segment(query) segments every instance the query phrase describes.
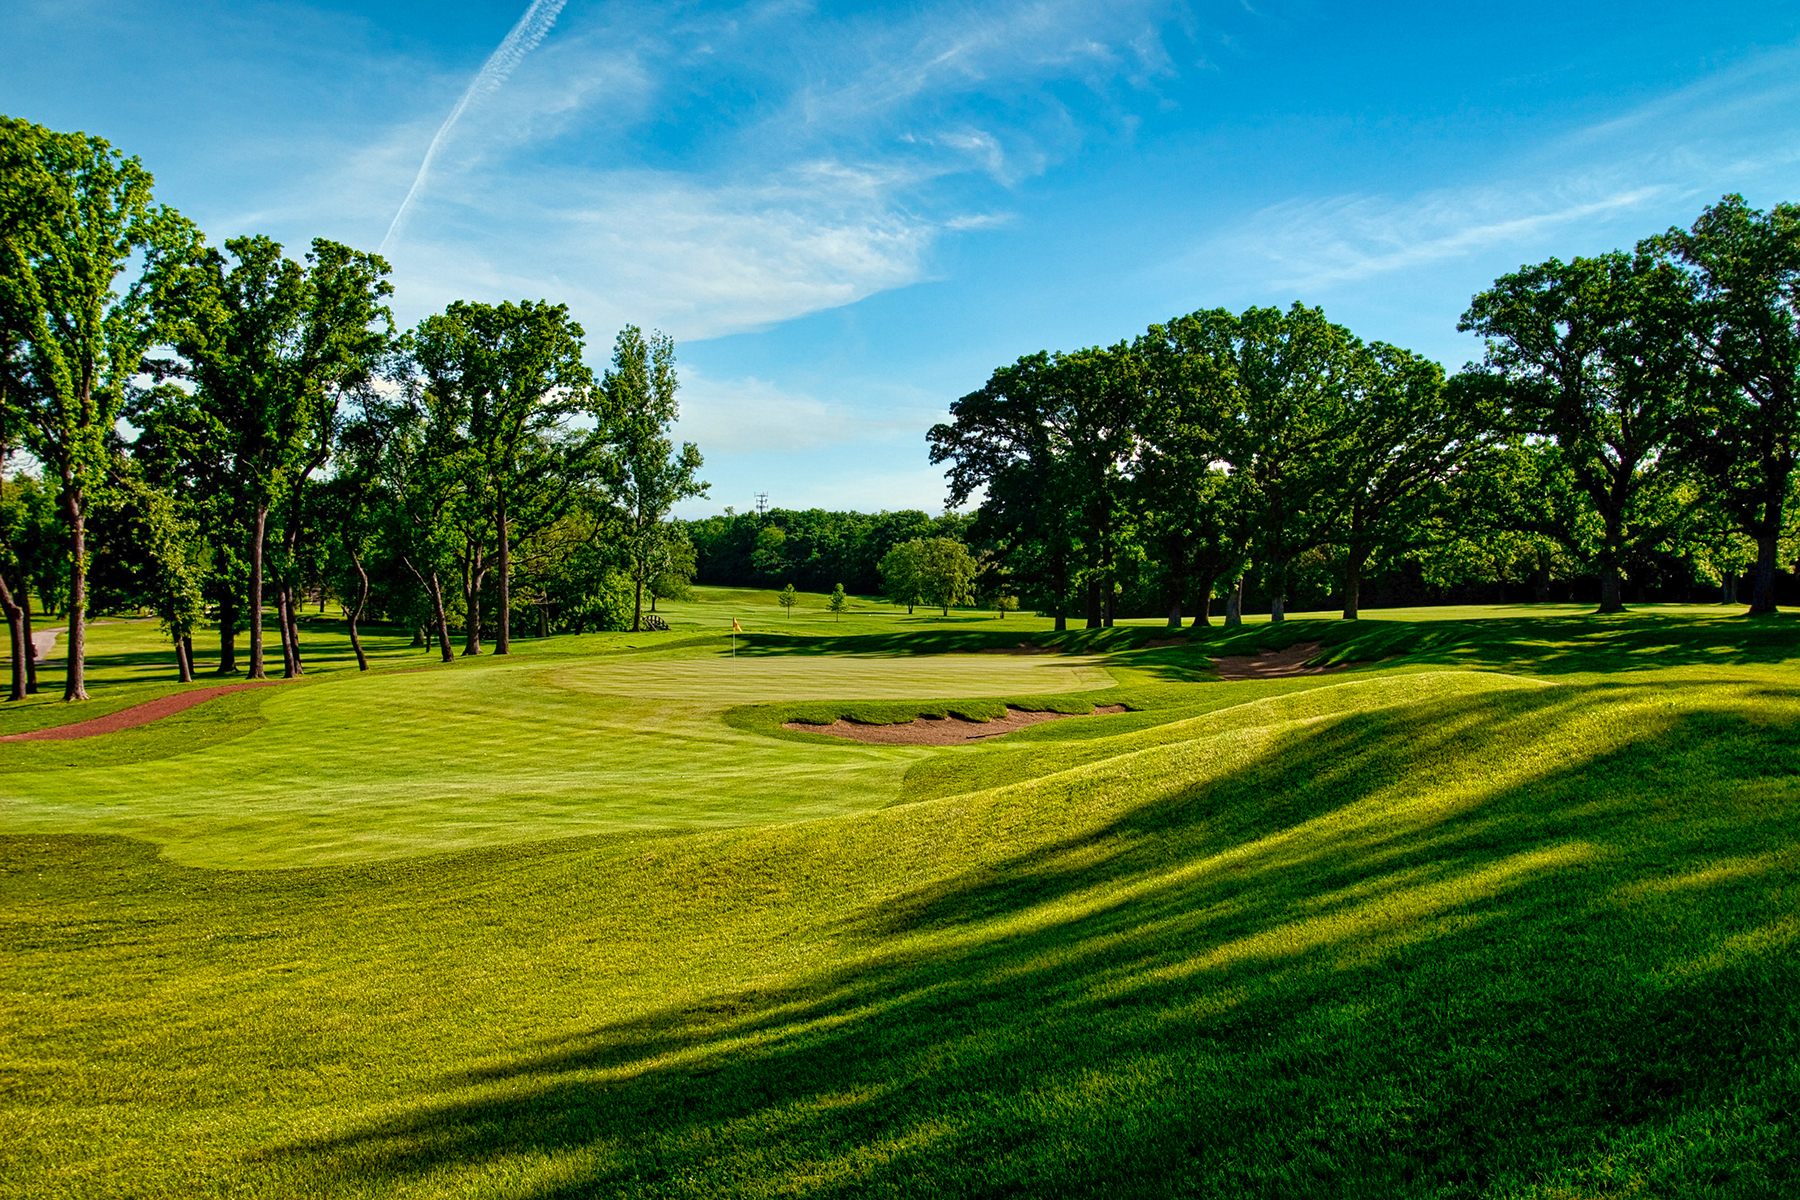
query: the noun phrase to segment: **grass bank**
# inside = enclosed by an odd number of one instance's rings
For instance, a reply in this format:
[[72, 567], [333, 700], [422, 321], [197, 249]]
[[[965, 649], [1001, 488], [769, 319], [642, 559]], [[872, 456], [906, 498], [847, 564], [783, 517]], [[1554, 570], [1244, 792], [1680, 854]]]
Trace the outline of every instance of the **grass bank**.
[[[1102, 656], [831, 654], [825, 645], [731, 658], [705, 642], [542, 644], [516, 661], [252, 692], [264, 725], [158, 759], [0, 775], [0, 1121], [0, 1195], [423, 1197], [768, 1196], [1774, 1197], [1800, 1192], [1800, 692], [1794, 625], [1662, 611], [1613, 620], [1467, 612], [1444, 621], [1293, 622], [1199, 645], [1117, 645]], [[1039, 725], [992, 743], [937, 749], [782, 741], [724, 722], [734, 706], [907, 704], [959, 693], [973, 700], [1032, 695], [1075, 705], [1129, 694], [1140, 712]], [[1343, 674], [1222, 685], [1205, 670], [1209, 647], [1310, 639], [1360, 665]]]

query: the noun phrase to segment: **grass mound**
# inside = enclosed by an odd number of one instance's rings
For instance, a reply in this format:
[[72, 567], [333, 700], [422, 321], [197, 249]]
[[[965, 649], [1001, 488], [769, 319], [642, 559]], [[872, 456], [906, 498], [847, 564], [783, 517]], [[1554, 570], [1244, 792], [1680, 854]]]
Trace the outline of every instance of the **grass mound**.
[[125, 839], [21, 836], [0, 840], [6, 1113], [0, 1189], [18, 1195], [665, 1196], [1771, 1197], [1800, 1191], [1800, 849], [1800, 688], [1754, 679], [1541, 680], [1439, 670], [1271, 686], [1174, 686], [1123, 730], [1093, 737], [1051, 722], [993, 745], [905, 758], [908, 804], [757, 827], [582, 837], [383, 862], [253, 873], [183, 868]]

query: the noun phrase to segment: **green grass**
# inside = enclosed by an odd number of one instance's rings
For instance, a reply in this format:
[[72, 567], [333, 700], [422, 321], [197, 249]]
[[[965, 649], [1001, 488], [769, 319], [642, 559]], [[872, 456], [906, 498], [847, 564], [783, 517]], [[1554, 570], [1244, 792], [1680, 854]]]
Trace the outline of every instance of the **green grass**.
[[[757, 596], [701, 596], [668, 634], [522, 642], [519, 657], [378, 677], [322, 669], [307, 682], [205, 704], [142, 738], [59, 744], [77, 759], [0, 776], [0, 1196], [764, 1196], [1773, 1197], [1800, 1193], [1800, 623], [1661, 609], [1602, 621], [1568, 610], [1292, 621], [1150, 650], [1152, 623], [1068, 636], [1069, 657], [906, 653], [971, 649], [972, 623], [873, 612], [790, 632]], [[766, 731], [791, 708], [894, 718], [935, 705], [981, 711], [1029, 696], [1074, 708], [1123, 697], [1137, 712], [1038, 725], [991, 743], [937, 749], [841, 745]], [[1349, 672], [1220, 685], [1205, 654], [1316, 640]], [[97, 705], [167, 687], [133, 661], [142, 626], [95, 626]], [[757, 624], [730, 659], [719, 611]], [[0, 744], [0, 769], [48, 745]], [[385, 663], [424, 661], [394, 644]]]

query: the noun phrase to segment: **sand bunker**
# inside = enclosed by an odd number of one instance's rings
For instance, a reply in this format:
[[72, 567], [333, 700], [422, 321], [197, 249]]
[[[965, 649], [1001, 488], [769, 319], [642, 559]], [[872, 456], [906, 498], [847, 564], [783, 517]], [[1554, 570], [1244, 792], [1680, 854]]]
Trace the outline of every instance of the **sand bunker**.
[[812, 725], [789, 721], [782, 728], [796, 731], [829, 735], [872, 744], [897, 745], [953, 745], [997, 737], [1031, 725], [1074, 716], [1124, 713], [1131, 710], [1122, 705], [1096, 706], [1090, 715], [1027, 711], [1009, 706], [1005, 717], [985, 722], [970, 721], [959, 717], [936, 718], [922, 717], [903, 724], [869, 725], [839, 719], [831, 725]]
[[1318, 654], [1323, 649], [1320, 643], [1300, 643], [1279, 651], [1265, 651], [1255, 655], [1221, 657], [1213, 660], [1217, 674], [1223, 680], [1232, 681], [1308, 675], [1341, 670], [1343, 666], [1306, 665], [1306, 660]]
[[142, 726], [205, 702], [218, 696], [251, 688], [273, 686], [281, 681], [265, 680], [204, 688], [176, 693], [88, 720], [0, 737], [0, 742], [79, 739]]

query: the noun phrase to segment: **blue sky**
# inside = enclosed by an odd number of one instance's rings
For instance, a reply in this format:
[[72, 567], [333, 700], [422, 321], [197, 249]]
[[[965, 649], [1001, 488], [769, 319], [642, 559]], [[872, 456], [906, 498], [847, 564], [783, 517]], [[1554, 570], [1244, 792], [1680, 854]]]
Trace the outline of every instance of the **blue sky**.
[[683, 368], [683, 435], [701, 444], [713, 492], [683, 515], [747, 506], [759, 490], [784, 507], [940, 507], [943, 479], [927, 462], [923, 433], [954, 400], [1021, 353], [1116, 341], [1179, 312], [1305, 300], [1367, 339], [1401, 343], [1456, 367], [1479, 352], [1454, 326], [1471, 293], [1520, 263], [1629, 245], [1735, 190], [1761, 205], [1800, 197], [1800, 7], [1763, 3], [1155, 3], [629, 3], [607, 0], [355, 3], [14, 1], [0, 10], [0, 112], [105, 136], [152, 168], [160, 194], [216, 239], [263, 231], [298, 249], [315, 235], [388, 251], [406, 324], [456, 298], [566, 301], [586, 328], [597, 368], [624, 322], [672, 332]]

